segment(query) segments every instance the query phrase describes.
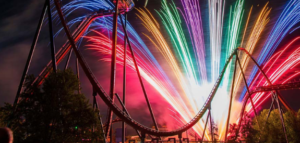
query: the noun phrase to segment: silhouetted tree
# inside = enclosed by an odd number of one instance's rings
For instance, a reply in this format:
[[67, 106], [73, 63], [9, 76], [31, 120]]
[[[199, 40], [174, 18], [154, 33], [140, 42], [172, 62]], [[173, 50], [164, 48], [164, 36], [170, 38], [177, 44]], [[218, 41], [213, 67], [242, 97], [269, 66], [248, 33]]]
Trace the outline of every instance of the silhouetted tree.
[[[28, 76], [25, 85], [27, 88], [26, 92], [22, 93], [16, 112], [14, 112], [13, 120], [10, 122], [17, 142], [75, 142], [80, 141], [83, 139], [88, 139], [101, 140], [101, 131], [99, 128], [99, 122], [97, 118], [97, 111], [94, 111], [86, 98], [83, 94], [78, 94], [78, 87], [79, 81], [74, 73], [69, 69], [64, 71], [58, 70], [57, 73], [52, 73], [46, 78], [43, 86], [31, 85], [34, 76]], [[0, 110], [2, 114], [7, 114], [8, 111], [11, 111], [11, 105], [7, 104]], [[95, 127], [95, 132], [91, 132], [94, 125]], [[9, 119], [6, 115], [5, 120]]]

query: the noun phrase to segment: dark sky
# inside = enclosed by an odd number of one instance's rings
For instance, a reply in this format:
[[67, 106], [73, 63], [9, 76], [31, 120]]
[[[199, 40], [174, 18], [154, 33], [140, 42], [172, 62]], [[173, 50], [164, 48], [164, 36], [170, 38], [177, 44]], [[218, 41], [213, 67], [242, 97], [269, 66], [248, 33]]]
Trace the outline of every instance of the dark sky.
[[[44, 1], [42, 0], [0, 0], [0, 7], [1, 11], [0, 16], [0, 58], [1, 56], [0, 65], [0, 107], [5, 102], [12, 103], [15, 97], [20, 79], [23, 71], [30, 47], [43, 5]], [[38, 74], [46, 63], [50, 60], [50, 52], [49, 48], [46, 48], [48, 43], [47, 26], [42, 28], [41, 36], [38, 43], [36, 52], [33, 58], [33, 60], [28, 74]], [[271, 0], [269, 6], [273, 8], [270, 16], [271, 18], [270, 25], [274, 24], [287, 1], [288, 0]], [[285, 91], [284, 94], [287, 95], [286, 99], [291, 103], [292, 107], [296, 109], [299, 108], [295, 99], [300, 99], [296, 96], [300, 93], [297, 89], [293, 91]], [[258, 7], [259, 5], [263, 5], [269, 0], [245, 0], [245, 11], [248, 12], [251, 5]], [[142, 30], [141, 22], [136, 19], [135, 11], [129, 12], [129, 20], [136, 29], [137, 31]], [[148, 8], [154, 13], [154, 9], [160, 9], [160, 0], [149, 0]], [[207, 10], [207, 0], [202, 0], [201, 2], [202, 18], [209, 18], [205, 15]], [[226, 0], [226, 10], [228, 13], [228, 6], [236, 0]], [[139, 0], [137, 3], [137, 7], [139, 7], [143, 4], [143, 0]], [[90, 96], [91, 92], [83, 89], [84, 93]], [[176, 4], [180, 5], [180, 0], [173, 0]], [[204, 25], [208, 23], [208, 19], [203, 19]], [[90, 89], [88, 84], [82, 86]], [[154, 103], [154, 107], [157, 104], [163, 104], [161, 103]], [[84, 78], [83, 82], [87, 80]]]
[[25, 1], [15, 0], [9, 1], [1, 1], [0, 4], [1, 9], [0, 20], [0, 56], [2, 59], [0, 63], [0, 96], [1, 106], [5, 102], [10, 102], [11, 104], [14, 99], [17, 89], [19, 80], [20, 80], [22, 72], [24, 68], [27, 57], [33, 37], [38, 21], [41, 11], [43, 3], [42, 1], [30, 0]]

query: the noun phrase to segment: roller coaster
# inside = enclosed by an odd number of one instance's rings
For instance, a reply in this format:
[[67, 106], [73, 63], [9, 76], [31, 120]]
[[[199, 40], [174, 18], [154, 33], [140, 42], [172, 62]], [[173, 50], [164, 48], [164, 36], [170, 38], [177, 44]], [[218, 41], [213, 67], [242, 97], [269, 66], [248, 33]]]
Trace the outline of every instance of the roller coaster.
[[[235, 78], [237, 67], [239, 67], [248, 93], [244, 99], [242, 108], [240, 113], [240, 117], [243, 117], [245, 110], [246, 104], [249, 99], [256, 115], [257, 115], [256, 108], [253, 103], [251, 95], [258, 92], [272, 91], [272, 103], [271, 107], [277, 104], [279, 110], [282, 111], [281, 103], [287, 109], [292, 110], [291, 108], [278, 92], [280, 90], [284, 90], [298, 88], [300, 87], [300, 83], [298, 82], [278, 85], [274, 85], [267, 76], [261, 67], [247, 50], [240, 47], [235, 49], [228, 58], [218, 78], [204, 104], [192, 120], [177, 129], [170, 131], [160, 131], [157, 126], [155, 117], [152, 112], [152, 108], [147, 96], [135, 57], [126, 29], [126, 18], [124, 22], [121, 18], [121, 22], [129, 48], [131, 52], [136, 71], [138, 74], [140, 83], [143, 89], [147, 104], [151, 114], [152, 119], [156, 128], [154, 129], [148, 127], [138, 122], [131, 117], [126, 108], [125, 104], [115, 92], [116, 60], [117, 27], [117, 20], [120, 15], [125, 14], [133, 8], [134, 4], [132, 0], [115, 0], [115, 10], [99, 10], [99, 11], [87, 16], [78, 26], [73, 33], [71, 33], [68, 26], [65, 21], [64, 15], [61, 9], [59, 0], [54, 0], [55, 7], [68, 39], [68, 41], [55, 53], [55, 49], [53, 36], [51, 15], [50, 8], [50, 0], [46, 0], [43, 9], [35, 35], [26, 64], [13, 106], [15, 110], [16, 110], [26, 75], [30, 66], [31, 61], [46, 13], [48, 13], [49, 20], [50, 38], [52, 55], [52, 59], [40, 73], [38, 77], [31, 83], [41, 85], [50, 72], [55, 71], [63, 59], [67, 57], [67, 62], [65, 66], [67, 68], [72, 52], [75, 53], [77, 60], [77, 71], [79, 65], [80, 65], [92, 86], [94, 95], [93, 102], [94, 108], [99, 108], [96, 100], [97, 94], [110, 109], [109, 115], [106, 124], [104, 125], [100, 116], [99, 117], [100, 123], [101, 121], [104, 136], [108, 138], [112, 123], [120, 121], [124, 122], [128, 125], [135, 129], [142, 142], [144, 143], [145, 141], [146, 134], [151, 136], [153, 141], [159, 141], [161, 137], [178, 136], [179, 142], [188, 141], [190, 140], [187, 138], [183, 139], [181, 134], [190, 129], [208, 112], [207, 121], [206, 119], [205, 127], [206, 128], [211, 109], [210, 105], [215, 96], [220, 85], [226, 70], [231, 62], [235, 62], [234, 67], [234, 71], [231, 89], [233, 89], [235, 82]], [[114, 20], [113, 31], [113, 39], [111, 77], [110, 93], [105, 92], [104, 90], [97, 80], [84, 57], [78, 49], [77, 47], [77, 43], [80, 37], [85, 33], [89, 26], [95, 19], [112, 15]], [[239, 53], [245, 53], [255, 65], [268, 83], [268, 86], [259, 87], [251, 91], [248, 86], [244, 72], [245, 71], [241, 65], [239, 57]], [[233, 99], [233, 92], [231, 92], [228, 117], [227, 118], [226, 124], [225, 143], [227, 140], [227, 136], [232, 104], [231, 103]], [[285, 128], [283, 115], [281, 111], [280, 113], [282, 128], [285, 134], [286, 140], [288, 143], [286, 130]], [[114, 96], [116, 96], [123, 109], [119, 108], [114, 100]], [[240, 118], [236, 132], [240, 129], [243, 118]], [[115, 114], [118, 118], [112, 121], [112, 114]], [[199, 142], [203, 141], [205, 129]], [[22, 91], [26, 91], [30, 90], [25, 87]], [[123, 135], [124, 133], [124, 124], [123, 126]], [[123, 65], [127, 65], [125, 61]]]

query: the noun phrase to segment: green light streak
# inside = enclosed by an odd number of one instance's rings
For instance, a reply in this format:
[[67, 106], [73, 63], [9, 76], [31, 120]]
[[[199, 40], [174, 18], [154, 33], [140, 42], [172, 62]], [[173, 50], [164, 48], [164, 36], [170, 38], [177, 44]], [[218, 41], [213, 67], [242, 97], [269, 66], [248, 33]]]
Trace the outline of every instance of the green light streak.
[[[244, 0], [238, 0], [235, 4], [235, 6], [233, 10], [231, 5], [230, 9], [230, 13], [229, 22], [226, 40], [226, 55], [225, 59], [227, 59], [232, 51], [238, 47], [238, 43], [240, 30], [242, 20], [244, 12], [243, 6], [244, 4]], [[229, 87], [231, 80], [229, 80], [232, 75], [233, 71], [232, 64], [227, 68], [224, 78], [224, 80], [223, 85], [229, 89], [228, 87]]]
[[160, 11], [156, 11], [159, 15], [162, 20], [162, 22], [165, 27], [171, 38], [171, 40], [178, 54], [185, 71], [187, 75], [192, 82], [197, 83], [197, 77], [195, 69], [193, 65], [193, 61], [190, 54], [186, 38], [185, 37], [182, 26], [181, 25], [181, 21], [179, 13], [174, 2], [173, 1], [169, 4], [167, 4], [166, 0], [162, 0], [162, 8]]

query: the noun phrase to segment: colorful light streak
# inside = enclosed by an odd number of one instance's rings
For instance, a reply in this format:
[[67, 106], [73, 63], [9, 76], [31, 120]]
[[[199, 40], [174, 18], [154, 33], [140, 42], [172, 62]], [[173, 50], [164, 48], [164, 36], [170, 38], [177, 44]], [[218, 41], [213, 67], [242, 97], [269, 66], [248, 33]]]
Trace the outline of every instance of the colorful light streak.
[[193, 46], [192, 45], [197, 62], [196, 61], [197, 65], [200, 76], [200, 84], [203, 83], [207, 83], [207, 75], [205, 59], [205, 45], [204, 40], [203, 27], [201, 15], [200, 5], [198, 0], [181, 0], [182, 5], [184, 8], [184, 14], [182, 14], [185, 20], [190, 36], [191, 41]]
[[[256, 46], [261, 37], [261, 35], [269, 21], [270, 21], [269, 15], [271, 11], [271, 8], [267, 7], [268, 6], [268, 2], [263, 8], [260, 13], [250, 33], [250, 35], [247, 42], [246, 43], [244, 48], [251, 54], [253, 54], [254, 51], [257, 46]], [[249, 63], [249, 58], [248, 56], [243, 54], [244, 55], [238, 57], [241, 57], [241, 63], [244, 70], [246, 70], [247, 69], [243, 67], [248, 67]], [[242, 79], [241, 71], [239, 70], [238, 69], [237, 74], [238, 76], [236, 80], [236, 87], [241, 87]], [[251, 8], [247, 21], [249, 20], [251, 15], [252, 7]], [[235, 88], [234, 92], [236, 93], [238, 89], [239, 88]], [[245, 29], [244, 35], [245, 35], [247, 27]], [[243, 39], [242, 42], [243, 44]], [[242, 43], [241, 45], [243, 45]], [[248, 22], [247, 23], [248, 25]]]
[[[299, 70], [300, 64], [300, 37], [296, 37], [281, 50], [274, 54], [270, 59], [263, 67], [263, 69], [270, 78], [271, 82], [274, 84], [283, 84], [288, 82], [292, 79], [296, 77], [299, 77], [300, 73], [298, 70]], [[264, 93], [257, 93], [253, 95], [252, 95], [255, 106], [258, 107], [262, 105], [268, 98], [270, 98], [271, 92], [267, 93], [263, 92]], [[261, 76], [263, 75], [258, 74], [254, 79], [254, 80], [251, 84], [252, 88], [268, 85], [267, 81]], [[246, 110], [251, 114], [254, 111], [248, 102]]]
[[197, 77], [196, 73], [192, 59], [190, 52], [189, 46], [188, 46], [186, 37], [183, 31], [182, 22], [180, 18], [179, 12], [175, 5], [176, 4], [172, 1], [173, 2], [169, 4], [165, 1], [167, 0], [162, 0], [162, 9], [159, 11], [157, 11], [162, 20], [162, 22], [170, 36], [178, 55], [179, 55], [179, 58], [183, 64], [186, 74], [187, 78], [192, 82], [196, 83], [199, 81], [196, 81]]
[[[283, 11], [275, 24], [270, 34], [269, 35], [267, 40], [264, 46], [261, 51], [257, 60], [259, 64], [265, 63], [273, 54], [276, 49], [283, 39], [296, 24], [298, 24], [300, 20], [300, 14], [299, 16], [300, 10], [300, 0], [292, 0], [288, 2]], [[255, 67], [252, 72], [249, 78], [248, 83], [249, 84], [251, 83], [257, 72], [259, 70]], [[245, 88], [242, 93], [240, 99], [241, 100], [242, 100], [246, 92]]]
[[[240, 31], [241, 24], [243, 16], [244, 10], [243, 11], [244, 0], [240, 0], [235, 3], [234, 10], [231, 5], [230, 8], [230, 14], [228, 27], [226, 41], [226, 53], [225, 58], [226, 60], [231, 52], [238, 47], [238, 43]], [[228, 87], [229, 87], [230, 81], [230, 75], [232, 72], [232, 65], [229, 65], [229, 66], [226, 71], [226, 73], [224, 77], [223, 86]]]
[[199, 109], [199, 101], [198, 103], [196, 98], [198, 97], [193, 94], [187, 93], [187, 91], [192, 92], [194, 91], [192, 90], [198, 88], [198, 84], [199, 82], [198, 77], [196, 74], [196, 70], [194, 66], [195, 65], [193, 60], [192, 59], [192, 55], [190, 51], [191, 50], [188, 45], [186, 37], [183, 31], [182, 22], [180, 18], [179, 10], [176, 7], [175, 3], [172, 0], [170, 4], [169, 2], [168, 4], [166, 0], [164, 0], [160, 3], [162, 4], [162, 9], [158, 11], [157, 12], [161, 19], [163, 24], [171, 38], [172, 43], [177, 55], [178, 55], [179, 59], [180, 59], [181, 65], [184, 69], [185, 75], [185, 80], [186, 80], [188, 84], [184, 84], [185, 88], [188, 88], [185, 92], [187, 96], [188, 100], [188, 104], [186, 105], [190, 105], [192, 110], [192, 114], [196, 114]]
[[[180, 100], [180, 95], [179, 98], [175, 98], [170, 91], [165, 85], [163, 81], [164, 80], [159, 79], [157, 75], [155, 73], [155, 69], [147, 64], [147, 62], [140, 60], [142, 59], [137, 58], [137, 60], [142, 77], [153, 87], [157, 90], [160, 94], [181, 116], [185, 121], [186, 122], [190, 120], [193, 116], [194, 115], [190, 115], [185, 111], [189, 111], [186, 107], [178, 106], [179, 105], [184, 105]], [[87, 41], [91, 43], [92, 44], [85, 45], [91, 48], [90, 49], [98, 51], [103, 57], [100, 59], [103, 61], [109, 62], [111, 61], [110, 57], [111, 53], [111, 40], [101, 33], [96, 31], [93, 31], [98, 35], [94, 36], [86, 36]], [[118, 44], [117, 49], [117, 64], [121, 65], [122, 67], [123, 61], [122, 57], [124, 56], [123, 49], [123, 48], [125, 48]], [[129, 55], [127, 58], [128, 63], [128, 67], [129, 67], [133, 70], [135, 70], [134, 65], [132, 59]], [[130, 55], [130, 51], [126, 54]], [[194, 128], [200, 128], [196, 126], [195, 126]]]
[[222, 43], [223, 25], [225, 6], [225, 1], [223, 0], [208, 0], [209, 10], [209, 20], [210, 38], [211, 58], [211, 73], [212, 79], [211, 77], [211, 82], [214, 83], [218, 77], [220, 72], [221, 49]]
[[160, 31], [159, 25], [155, 19], [153, 17], [150, 12], [146, 9], [145, 10], [141, 9], [137, 9], [137, 10], [139, 13], [137, 15], [142, 21], [145, 28], [150, 32], [157, 42], [157, 43], [152, 40], [149, 36], [144, 34], [154, 45], [162, 54], [168, 63], [171, 67], [179, 83], [180, 82], [184, 82], [185, 84], [184, 77], [180, 69], [180, 68], [177, 63], [176, 60], [175, 56], [173, 55], [171, 50], [168, 44], [164, 38]]
[[[157, 11], [161, 19], [173, 42], [173, 46], [169, 45], [160, 31], [160, 27], [158, 23], [148, 10], [137, 9], [141, 15], [138, 15], [146, 28], [152, 35], [154, 39], [147, 35], [146, 36], [162, 54], [171, 67], [184, 93], [180, 95], [169, 78], [145, 44], [142, 39], [128, 22], [128, 30], [131, 41], [138, 58], [137, 59], [143, 78], [155, 88], [168, 103], [180, 114], [183, 119], [179, 121], [188, 122], [203, 104], [213, 86], [212, 85], [219, 75], [219, 69], [222, 68], [221, 57], [225, 58], [228, 54], [222, 55], [221, 52], [222, 39], [226, 45], [226, 51], [229, 53], [238, 46], [238, 38], [241, 37], [240, 30], [243, 14], [243, 6], [244, 0], [238, 0], [235, 5], [234, 9], [230, 8], [229, 28], [226, 39], [222, 38], [225, 7], [225, 1], [221, 0], [208, 0], [209, 12], [211, 64], [211, 81], [208, 81], [207, 76], [209, 69], [206, 69], [205, 60], [205, 48], [201, 15], [200, 6], [198, 0], [181, 0], [184, 11], [179, 10], [173, 1], [169, 4], [164, 0], [162, 2], [162, 10]], [[299, 22], [300, 0], [291, 0], [288, 4], [275, 24], [259, 57], [258, 61], [260, 64], [266, 62], [289, 31], [291, 33], [298, 29], [293, 27]], [[104, 55], [101, 60], [109, 62], [111, 44], [110, 37], [112, 29], [112, 17], [100, 18], [92, 23], [87, 34], [96, 32], [97, 36], [85, 36], [86, 40], [93, 44], [86, 45], [95, 50]], [[273, 56], [271, 61], [267, 62], [264, 68], [271, 77], [273, 83], [279, 82], [286, 74], [291, 76], [282, 82], [283, 83], [299, 75], [299, 72], [291, 73], [291, 69], [295, 68], [298, 64], [300, 60], [299, 52], [298, 48], [289, 54], [288, 58], [283, 61], [276, 69], [272, 69], [276, 60], [279, 64], [284, 56], [285, 49]], [[223, 82], [223, 86], [218, 92], [212, 104], [213, 114], [214, 122], [218, 124], [220, 141], [224, 136], [224, 130], [226, 110], [229, 103], [228, 92], [227, 88], [230, 83], [230, 70], [228, 70]], [[75, 0], [63, 6], [63, 11], [67, 17], [79, 9], [94, 12], [100, 9], [112, 9], [113, 5], [110, 1], [102, 0], [93, 0], [89, 1], [81, 0]], [[257, 18], [250, 35], [246, 37], [247, 41], [245, 47], [252, 54], [264, 29], [269, 21], [269, 15], [271, 10], [266, 4]], [[252, 86], [256, 85], [266, 85], [265, 81], [261, 80], [256, 76], [257, 69], [255, 69], [248, 81]], [[252, 97], [256, 106], [259, 106], [270, 96], [258, 93]], [[193, 128], [198, 134], [202, 133], [204, 125], [204, 121], [202, 120]], [[123, 58], [122, 52], [124, 47], [118, 45], [118, 64], [122, 65]], [[68, 22], [68, 26], [73, 26], [85, 18], [85, 15], [74, 19]], [[243, 67], [247, 67], [249, 60], [243, 55], [242, 60]], [[187, 25], [189, 35], [185, 35], [183, 31], [183, 24]], [[123, 39], [124, 34], [122, 30], [118, 30], [118, 35], [119, 39]], [[129, 68], [134, 69], [132, 59], [128, 57]], [[239, 108], [234, 107], [233, 115], [239, 113]], [[293, 43], [299, 39], [299, 37], [292, 41], [286, 49], [290, 48]], [[176, 61], [176, 53], [179, 58], [182, 65]], [[206, 132], [205, 138], [210, 140], [210, 135]], [[250, 11], [245, 30], [247, 28], [251, 13]], [[185, 23], [181, 22], [180, 13], [182, 14]], [[247, 111], [251, 110], [250, 104], [247, 104]], [[191, 39], [192, 48], [187, 44]], [[241, 45], [243, 45], [245, 35], [243, 37]], [[102, 27], [107, 30], [101, 31]], [[183, 71], [179, 68], [184, 66]], [[192, 60], [194, 55], [196, 60]], [[240, 77], [236, 80], [240, 81]], [[269, 64], [269, 69], [266, 68]], [[274, 73], [270, 74], [271, 70]]]
[[[226, 54], [222, 56], [226, 58], [222, 61], [225, 61], [233, 50], [237, 49], [239, 37], [241, 24], [243, 16], [244, 11], [243, 7], [244, 3], [244, 0], [237, 0], [233, 9], [231, 5], [230, 8], [230, 12], [229, 21], [226, 40], [225, 38], [224, 42], [226, 43]], [[223, 91], [220, 95], [216, 94], [216, 100], [219, 100], [219, 102], [213, 103], [224, 108], [218, 108], [215, 110], [214, 108], [212, 111], [215, 122], [218, 124], [219, 132], [219, 140], [223, 138], [224, 136], [225, 129], [226, 123], [226, 113], [228, 113], [228, 109], [224, 107], [229, 107], [229, 89], [231, 81], [230, 78], [232, 73], [233, 73], [232, 69], [233, 65], [232, 67], [233, 61], [232, 64], [229, 64], [224, 76], [223, 80], [223, 84], [221, 88]]]
[[[187, 95], [190, 96], [197, 101], [198, 101], [197, 97], [193, 97], [193, 95], [198, 95], [198, 97], [200, 97], [198, 92], [196, 93], [190, 93], [190, 88], [187, 87], [187, 85], [191, 85], [186, 82], [186, 81], [177, 63], [174, 55], [173, 54], [172, 50], [168, 44], [167, 43], [160, 31], [160, 27], [156, 20], [147, 9], [145, 10], [141, 9], [137, 9], [140, 13], [136, 15], [141, 19], [142, 23], [145, 27], [151, 34], [154, 38], [156, 40], [152, 40], [147, 34], [146, 37], [153, 43], [157, 49], [159, 49], [162, 54], [165, 58], [166, 62], [168, 62], [171, 67], [172, 67], [173, 71], [176, 76], [179, 83]], [[199, 104], [195, 105], [198, 107], [193, 110], [191, 110], [185, 107], [190, 105], [191, 104], [186, 104], [184, 103], [188, 103], [192, 100], [188, 100], [191, 98], [181, 95], [181, 98], [177, 98], [177, 100], [182, 100], [183, 97], [183, 101], [178, 101], [183, 104], [172, 104], [178, 106], [183, 106], [185, 110], [177, 110], [178, 113], [183, 117], [185, 122], [187, 122], [192, 119], [195, 114], [200, 107]], [[202, 132], [204, 124], [204, 122], [201, 122], [195, 126], [194, 129], [198, 134]], [[210, 90], [206, 90], [207, 92], [203, 95], [208, 95]], [[205, 90], [203, 87], [201, 87], [201, 91]], [[193, 91], [197, 91], [200, 89], [195, 89], [197, 90], [193, 90]], [[202, 102], [205, 100], [200, 98]], [[205, 89], [210, 89], [210, 87], [209, 87]], [[200, 87], [196, 87], [194, 88], [198, 88]], [[207, 137], [209, 137], [208, 135], [207, 133]]]
[[[139, 13], [137, 15], [143, 23], [142, 23], [147, 30], [151, 33], [155, 40], [155, 41], [151, 39], [149, 35], [144, 34], [154, 45], [160, 52], [164, 57], [167, 63], [171, 66], [172, 70], [176, 77], [176, 79], [180, 85], [183, 91], [187, 93], [182, 94], [183, 97], [188, 95], [185, 94], [189, 94], [186, 86], [187, 86], [184, 76], [181, 71], [179, 65], [178, 65], [175, 57], [171, 49], [160, 31], [160, 28], [158, 23], [147, 9], [143, 10], [144, 9], [137, 9], [137, 10]], [[182, 97], [178, 96], [181, 98], [183, 98]], [[181, 102], [184, 103], [184, 101]]]

